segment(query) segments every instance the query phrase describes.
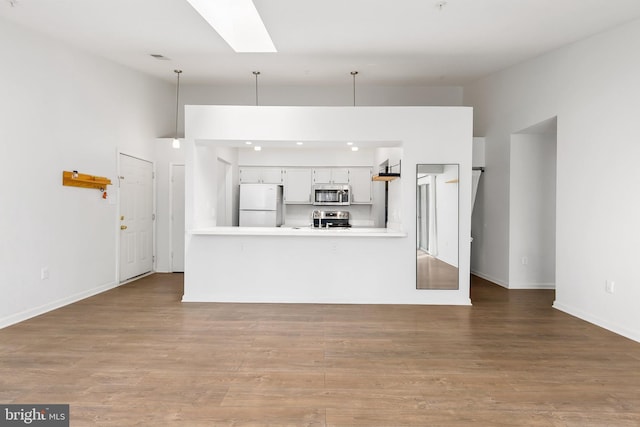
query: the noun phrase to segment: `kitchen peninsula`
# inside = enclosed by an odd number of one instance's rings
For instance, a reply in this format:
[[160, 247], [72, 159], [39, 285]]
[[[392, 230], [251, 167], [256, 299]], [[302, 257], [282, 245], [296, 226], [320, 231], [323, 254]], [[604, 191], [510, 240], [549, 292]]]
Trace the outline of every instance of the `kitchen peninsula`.
[[301, 227], [222, 227], [218, 226], [205, 229], [196, 229], [191, 231], [192, 235], [244, 236], [298, 236], [321, 237], [333, 237], [348, 238], [359, 237], [363, 238], [368, 237], [407, 237], [407, 233], [398, 230], [387, 228], [323, 228]]
[[[186, 183], [185, 194], [185, 273], [184, 302], [369, 303], [469, 305], [469, 255], [471, 175], [471, 133], [472, 109], [465, 107], [285, 107], [187, 106], [185, 112]], [[372, 153], [374, 165], [402, 163], [403, 176], [389, 184], [386, 199], [388, 215], [386, 223], [377, 221], [375, 201], [370, 205], [353, 206], [352, 210], [363, 218], [374, 217], [375, 226], [364, 226], [347, 229], [313, 229], [306, 224], [287, 224], [283, 227], [250, 227], [222, 226], [234, 213], [238, 197], [238, 150], [248, 142], [261, 146], [260, 156], [289, 144], [322, 146], [328, 158], [336, 157], [349, 143]], [[460, 165], [460, 216], [459, 227], [460, 285], [458, 290], [429, 291], [417, 290], [415, 261], [416, 239], [415, 169], [417, 163], [454, 163]], [[286, 205], [295, 221], [297, 212], [306, 220], [309, 207]], [[364, 166], [351, 159], [343, 161], [354, 168]], [[375, 182], [374, 187], [379, 191], [386, 184]], [[297, 164], [283, 165], [295, 170]]]

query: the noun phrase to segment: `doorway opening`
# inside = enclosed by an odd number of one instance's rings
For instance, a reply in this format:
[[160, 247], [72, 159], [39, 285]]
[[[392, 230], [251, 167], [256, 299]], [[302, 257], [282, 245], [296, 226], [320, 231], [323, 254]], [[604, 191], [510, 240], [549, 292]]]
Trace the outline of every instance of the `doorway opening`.
[[553, 117], [511, 135], [510, 153], [509, 228], [509, 289], [555, 289], [556, 235], [556, 180], [557, 158], [557, 117]]

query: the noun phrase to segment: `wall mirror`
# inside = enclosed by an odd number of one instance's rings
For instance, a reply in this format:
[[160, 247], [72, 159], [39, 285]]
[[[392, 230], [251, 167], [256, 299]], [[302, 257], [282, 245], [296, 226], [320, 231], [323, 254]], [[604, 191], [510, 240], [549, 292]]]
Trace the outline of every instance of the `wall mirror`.
[[417, 234], [416, 238], [417, 246], [416, 268], [417, 274], [416, 285], [417, 289], [434, 289], [457, 290], [459, 285], [458, 274], [458, 238], [459, 164], [418, 164], [416, 186], [417, 202], [416, 206]]

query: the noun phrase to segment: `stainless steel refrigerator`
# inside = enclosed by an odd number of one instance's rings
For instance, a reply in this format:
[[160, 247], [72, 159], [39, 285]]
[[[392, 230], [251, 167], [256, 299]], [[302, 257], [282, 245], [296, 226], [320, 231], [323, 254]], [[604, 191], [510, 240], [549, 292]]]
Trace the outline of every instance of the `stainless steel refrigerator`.
[[240, 184], [240, 191], [239, 216], [239, 225], [243, 227], [278, 227], [282, 225], [283, 219], [283, 186], [275, 184]]

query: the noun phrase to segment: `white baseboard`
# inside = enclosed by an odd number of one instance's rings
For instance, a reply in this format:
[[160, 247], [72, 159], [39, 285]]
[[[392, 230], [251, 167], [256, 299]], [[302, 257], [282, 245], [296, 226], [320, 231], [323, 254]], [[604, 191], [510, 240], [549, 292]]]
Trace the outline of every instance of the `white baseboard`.
[[555, 300], [552, 307], [568, 314], [620, 335], [637, 342], [640, 342], [640, 330], [631, 330], [624, 326], [610, 322], [571, 306], [560, 303]]
[[151, 271], [146, 273], [145, 273], [126, 280], [119, 283], [119, 285], [122, 285], [137, 281], [138, 280], [151, 275], [155, 273], [155, 271]]
[[48, 312], [101, 293], [119, 286], [119, 283], [115, 282], [110, 282], [94, 288], [66, 297], [43, 305], [16, 313], [0, 319], [0, 329], [4, 328], [17, 323], [21, 322]]
[[320, 296], [288, 296], [284, 297], [280, 296], [271, 296], [259, 295], [248, 299], [245, 295], [240, 294], [232, 295], [219, 295], [213, 294], [191, 293], [189, 294], [183, 294], [181, 303], [223, 303], [246, 304], [316, 304], [339, 305], [366, 305], [370, 304], [381, 305], [389, 304], [390, 305], [429, 305], [434, 306], [438, 305], [457, 306], [471, 306], [472, 302], [470, 298], [466, 297], [460, 299], [456, 298], [425, 302], [404, 299], [394, 300], [388, 300], [368, 299], [365, 297], [359, 297], [344, 299], [340, 297], [332, 296], [318, 297]]
[[511, 289], [535, 289], [552, 290], [556, 288], [555, 283], [543, 283], [523, 282], [519, 282], [521, 283], [515, 282], [517, 283], [509, 283], [508, 288]]

